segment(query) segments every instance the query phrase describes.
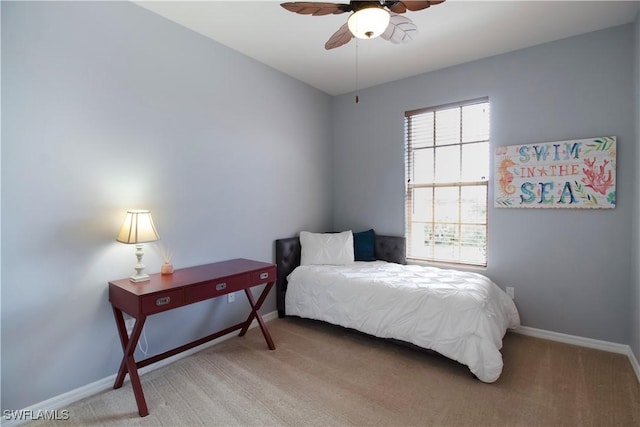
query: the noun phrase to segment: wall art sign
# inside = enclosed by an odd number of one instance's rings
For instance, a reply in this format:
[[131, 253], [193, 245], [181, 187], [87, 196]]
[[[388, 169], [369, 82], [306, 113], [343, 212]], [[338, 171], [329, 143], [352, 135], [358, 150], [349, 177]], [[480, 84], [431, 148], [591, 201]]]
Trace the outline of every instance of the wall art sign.
[[616, 200], [616, 136], [608, 136], [575, 140], [497, 147], [494, 160], [494, 206], [508, 208], [614, 208]]

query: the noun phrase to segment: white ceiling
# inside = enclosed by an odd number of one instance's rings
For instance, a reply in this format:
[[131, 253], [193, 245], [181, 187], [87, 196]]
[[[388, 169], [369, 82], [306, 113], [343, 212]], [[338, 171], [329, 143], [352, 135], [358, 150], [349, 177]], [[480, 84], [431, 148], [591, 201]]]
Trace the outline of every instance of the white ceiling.
[[[337, 95], [466, 62], [605, 28], [632, 22], [640, 7], [640, 1], [470, 1], [450, 0], [427, 9], [405, 14], [418, 26], [419, 34], [415, 41], [405, 45], [394, 45], [382, 39], [352, 41], [347, 45], [328, 51], [324, 49], [324, 42], [347, 20], [348, 14], [324, 16], [310, 16], [291, 13], [279, 6], [280, 1], [227, 1], [212, 0], [208, 1], [136, 1], [139, 5], [321, 90], [331, 95]], [[356, 44], [358, 63], [358, 77], [356, 82]]]

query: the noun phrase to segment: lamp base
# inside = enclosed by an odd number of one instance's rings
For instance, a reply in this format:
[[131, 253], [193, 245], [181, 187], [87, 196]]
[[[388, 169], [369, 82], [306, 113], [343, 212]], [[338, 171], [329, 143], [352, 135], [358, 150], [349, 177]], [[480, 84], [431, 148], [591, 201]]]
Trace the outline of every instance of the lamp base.
[[148, 274], [142, 272], [145, 267], [142, 263], [143, 253], [143, 245], [139, 243], [136, 246], [136, 253], [137, 263], [134, 268], [136, 273], [130, 276], [130, 281], [135, 283], [142, 282], [151, 280]]
[[147, 274], [136, 275], [138, 274], [130, 276], [129, 280], [132, 282], [136, 283], [141, 282], [148, 281], [150, 280], [150, 276]]

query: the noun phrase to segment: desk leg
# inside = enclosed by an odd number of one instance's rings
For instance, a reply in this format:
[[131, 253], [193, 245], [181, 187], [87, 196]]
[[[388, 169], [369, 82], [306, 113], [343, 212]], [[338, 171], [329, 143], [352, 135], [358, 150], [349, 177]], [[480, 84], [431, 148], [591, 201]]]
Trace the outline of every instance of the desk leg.
[[259, 311], [269, 292], [275, 282], [270, 282], [265, 287], [256, 304], [250, 288], [245, 288], [245, 293], [251, 306], [252, 310], [243, 327], [239, 335], [244, 337], [252, 321], [255, 317], [258, 322], [264, 337], [270, 350], [275, 350], [275, 345], [265, 324]]
[[140, 417], [148, 416], [148, 410], [137, 369], [137, 366], [134, 357], [134, 353], [146, 319], [145, 315], [135, 320], [136, 321], [130, 338], [127, 334], [126, 328], [123, 316], [122, 311], [113, 307], [114, 314], [124, 354], [113, 388], [116, 389], [122, 387], [126, 374], [129, 373], [130, 378]]

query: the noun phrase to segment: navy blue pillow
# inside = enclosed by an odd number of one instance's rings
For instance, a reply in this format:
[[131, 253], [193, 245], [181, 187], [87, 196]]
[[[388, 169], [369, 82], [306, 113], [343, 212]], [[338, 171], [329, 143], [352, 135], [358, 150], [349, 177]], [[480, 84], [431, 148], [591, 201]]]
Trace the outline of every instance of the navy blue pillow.
[[375, 233], [373, 229], [357, 233], [353, 233], [354, 251], [354, 257], [355, 261], [375, 261]]

